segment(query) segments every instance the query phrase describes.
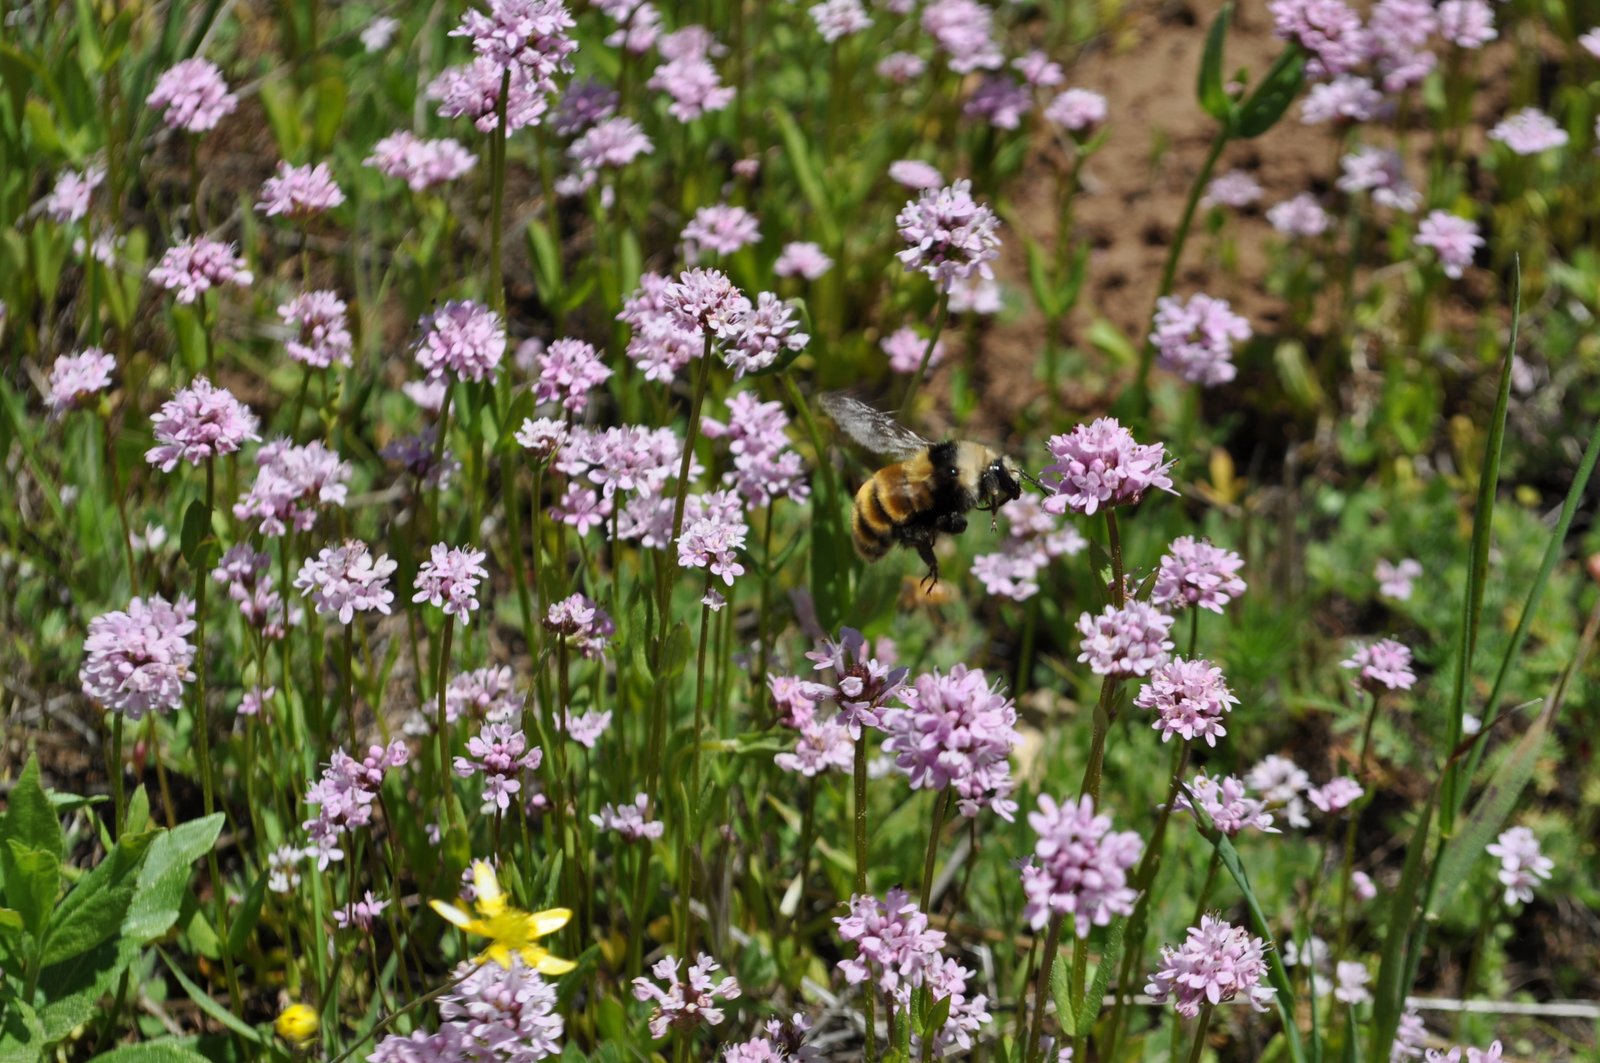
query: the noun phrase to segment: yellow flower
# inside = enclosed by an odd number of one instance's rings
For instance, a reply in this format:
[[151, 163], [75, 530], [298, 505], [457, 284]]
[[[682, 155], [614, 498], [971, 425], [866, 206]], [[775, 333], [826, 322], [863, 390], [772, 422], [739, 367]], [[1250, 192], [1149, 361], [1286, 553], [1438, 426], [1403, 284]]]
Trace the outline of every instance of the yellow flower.
[[472, 869], [478, 918], [439, 899], [430, 901], [432, 908], [443, 918], [469, 933], [489, 938], [491, 943], [477, 958], [479, 964], [490, 960], [505, 968], [510, 968], [512, 954], [520, 956], [524, 963], [545, 975], [559, 975], [574, 970], [574, 962], [556, 957], [537, 944], [535, 940], [561, 929], [571, 918], [571, 910], [560, 908], [531, 913], [510, 906], [500, 886], [494, 869], [487, 861], [474, 861]]
[[275, 1021], [274, 1028], [278, 1035], [294, 1045], [303, 1045], [309, 1042], [316, 1036], [319, 1026], [319, 1019], [314, 1009], [304, 1003], [297, 1003], [289, 1006], [282, 1011]]

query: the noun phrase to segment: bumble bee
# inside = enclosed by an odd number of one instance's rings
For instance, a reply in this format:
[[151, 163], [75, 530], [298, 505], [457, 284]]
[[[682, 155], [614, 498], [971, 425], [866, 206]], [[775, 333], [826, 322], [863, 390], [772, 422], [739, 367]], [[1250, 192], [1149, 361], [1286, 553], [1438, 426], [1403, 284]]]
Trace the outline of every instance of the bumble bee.
[[863, 448], [895, 462], [877, 470], [855, 493], [851, 535], [858, 555], [869, 563], [883, 558], [896, 543], [913, 547], [929, 569], [925, 582], [929, 588], [938, 583], [939, 567], [933, 548], [939, 534], [960, 534], [968, 525], [966, 514], [975, 508], [992, 513], [1007, 502], [1020, 497], [1022, 480], [1029, 479], [1012, 459], [971, 440], [932, 442], [898, 423], [893, 417], [839, 393], [829, 393], [820, 397], [820, 405], [847, 438]]

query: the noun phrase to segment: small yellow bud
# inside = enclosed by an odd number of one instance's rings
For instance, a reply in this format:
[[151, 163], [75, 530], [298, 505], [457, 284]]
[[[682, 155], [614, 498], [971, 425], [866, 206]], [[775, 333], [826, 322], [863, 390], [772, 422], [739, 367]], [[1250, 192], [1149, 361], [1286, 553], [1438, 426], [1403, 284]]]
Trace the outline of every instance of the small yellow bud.
[[308, 1004], [296, 1003], [285, 1008], [275, 1020], [274, 1027], [278, 1035], [294, 1045], [304, 1045], [316, 1036], [319, 1026], [319, 1020], [316, 1012]]

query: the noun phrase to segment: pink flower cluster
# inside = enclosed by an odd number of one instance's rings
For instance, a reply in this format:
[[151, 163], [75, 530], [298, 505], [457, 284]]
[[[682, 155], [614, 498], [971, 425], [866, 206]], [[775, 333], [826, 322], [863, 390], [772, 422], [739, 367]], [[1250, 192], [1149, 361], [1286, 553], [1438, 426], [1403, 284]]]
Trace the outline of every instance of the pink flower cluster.
[[761, 402], [754, 392], [743, 391], [727, 399], [728, 419], [726, 425], [706, 418], [701, 429], [708, 438], [726, 440], [734, 466], [724, 477], [724, 483], [736, 489], [747, 505], [753, 508], [768, 506], [781, 497], [803, 503], [810, 494], [801, 457], [790, 444], [787, 433], [790, 421], [780, 402]]
[[57, 415], [79, 407], [92, 397], [108, 389], [112, 384], [111, 375], [116, 366], [116, 358], [97, 347], [89, 347], [78, 353], [58, 357], [52, 366], [49, 378], [49, 403], [52, 414]]
[[145, 103], [152, 108], [163, 110], [163, 121], [169, 128], [194, 133], [206, 132], [215, 127], [221, 119], [236, 110], [238, 100], [228, 89], [218, 66], [200, 57], [181, 61], [162, 73]]
[[146, 451], [146, 461], [169, 473], [182, 461], [195, 465], [218, 456], [237, 452], [246, 441], [258, 440], [256, 416], [228, 390], [216, 387], [205, 377], [197, 377], [190, 386], [175, 393], [151, 418], [153, 433], [157, 445]]
[[485, 551], [450, 546], [444, 542], [431, 546], [430, 557], [419, 566], [415, 579], [414, 603], [427, 603], [442, 610], [446, 617], [455, 617], [463, 623], [470, 622], [472, 612], [480, 608], [477, 593], [480, 582], [488, 577], [482, 563], [486, 557]]
[[679, 970], [685, 963], [669, 953], [651, 967], [651, 971], [660, 984], [641, 976], [633, 980], [633, 995], [638, 1001], [653, 1002], [655, 1006], [648, 1023], [651, 1036], [658, 1040], [666, 1036], [669, 1029], [692, 1030], [700, 1025], [717, 1026], [724, 1021], [726, 1015], [717, 1002], [736, 999], [741, 994], [738, 980], [731, 976], [715, 979], [712, 975], [721, 968], [709, 955], [700, 952], [695, 963], [687, 968], [686, 976], [680, 976]]
[[430, 378], [452, 377], [476, 382], [494, 378], [505, 353], [507, 343], [504, 325], [500, 317], [486, 306], [470, 300], [451, 300], [419, 319], [421, 335], [414, 348], [414, 355], [419, 365]]
[[1392, 639], [1381, 639], [1374, 642], [1356, 646], [1349, 658], [1341, 662], [1341, 667], [1357, 671], [1357, 683], [1374, 691], [1380, 686], [1391, 690], [1408, 689], [1416, 683], [1416, 677], [1412, 669], [1412, 654], [1408, 647]]
[[1163, 744], [1177, 735], [1187, 741], [1202, 739], [1213, 748], [1218, 738], [1226, 735], [1225, 718], [1239, 702], [1229, 688], [1220, 668], [1205, 660], [1174, 658], [1153, 671], [1148, 682], [1133, 699], [1137, 707], [1154, 711], [1157, 717], [1152, 726], [1161, 733]]
[[907, 775], [912, 789], [951, 790], [962, 816], [974, 818], [987, 807], [1009, 823], [1018, 807], [1010, 798], [1014, 785], [1010, 772], [1010, 755], [1021, 738], [1015, 729], [1017, 714], [1015, 703], [988, 681], [983, 671], [956, 664], [947, 675], [936, 671], [920, 676], [899, 693], [906, 708], [891, 708], [882, 713], [881, 725], [886, 734], [882, 750], [894, 756], [896, 766]]
[[329, 864], [343, 859], [344, 853], [339, 844], [340, 837], [347, 832], [368, 826], [372, 820], [372, 812], [387, 770], [404, 766], [409, 761], [409, 750], [403, 741], [395, 740], [386, 747], [374, 745], [360, 762], [339, 748], [335, 750], [320, 778], [308, 787], [303, 803], [315, 807], [315, 817], [302, 823], [312, 843], [306, 855], [316, 857], [319, 870], [326, 870]]
[[1180, 792], [1174, 803], [1176, 810], [1193, 811], [1196, 802], [1207, 815], [1215, 828], [1229, 838], [1246, 829], [1253, 829], [1268, 833], [1281, 833], [1272, 826], [1274, 818], [1262, 800], [1250, 796], [1244, 781], [1234, 776], [1215, 777], [1202, 773], [1198, 774], [1187, 784], [1186, 791]]
[[386, 555], [374, 556], [365, 543], [349, 539], [342, 546], [321, 548], [316, 558], [306, 558], [294, 580], [294, 587], [309, 597], [318, 615], [337, 615], [341, 624], [351, 624], [356, 612], [376, 611], [388, 615], [394, 594], [388, 588], [388, 578], [399, 566]]
[[314, 527], [318, 505], [342, 506], [346, 504], [352, 467], [317, 439], [303, 446], [292, 445], [287, 439], [278, 439], [260, 448], [256, 456], [257, 476], [248, 493], [234, 505], [233, 512], [238, 520], [258, 520], [260, 533], [270, 537], [284, 536], [291, 531], [307, 531]]
[[316, 290], [300, 294], [278, 308], [278, 314], [285, 324], [297, 330], [297, 337], [286, 342], [285, 349], [291, 359], [311, 368], [328, 368], [336, 364], [348, 367], [352, 365], [353, 338], [349, 328], [346, 303], [333, 291]]
[[300, 618], [286, 610], [269, 571], [270, 556], [254, 549], [247, 542], [230, 547], [211, 574], [213, 579], [225, 587], [229, 597], [238, 607], [245, 622], [267, 639], [280, 639], [285, 635], [288, 627]]
[[84, 645], [85, 657], [78, 674], [83, 694], [106, 711], [119, 713], [136, 722], [150, 712], [169, 712], [181, 706], [196, 648], [187, 638], [195, 629], [193, 603], [184, 598], [172, 604], [159, 596], [131, 599], [126, 611], [112, 611], [91, 619]]
[[1087, 546], [1087, 540], [1073, 527], [1061, 527], [1060, 516], [1048, 512], [1041, 501], [1029, 494], [1006, 503], [1000, 511], [1008, 521], [1008, 534], [1000, 551], [974, 557], [971, 571], [984, 585], [987, 593], [1022, 602], [1039, 593], [1038, 575], [1057, 557], [1074, 556]]
[[1079, 425], [1070, 433], [1052, 436], [1047, 445], [1055, 461], [1044, 469], [1040, 479], [1056, 492], [1045, 501], [1047, 511], [1060, 514], [1068, 509], [1091, 516], [1101, 508], [1135, 504], [1152, 488], [1172, 492], [1172, 482], [1168, 472], [1174, 462], [1166, 458], [1162, 444], [1141, 445], [1113, 418], [1100, 418], [1088, 425]]
[[275, 175], [264, 182], [256, 209], [270, 217], [287, 215], [300, 219], [337, 207], [344, 202], [344, 194], [335, 181], [327, 164], [295, 166], [280, 161]]
[[580, 414], [587, 408], [590, 391], [604, 383], [612, 374], [592, 345], [576, 339], [560, 339], [552, 343], [534, 359], [536, 372], [533, 393], [536, 402], [558, 402], [566, 411]]
[[1234, 380], [1237, 372], [1232, 360], [1234, 344], [1248, 340], [1252, 333], [1245, 318], [1233, 313], [1228, 301], [1196, 293], [1186, 303], [1171, 295], [1159, 299], [1151, 331], [1151, 341], [1159, 354], [1161, 365], [1188, 382], [1210, 387]]
[[246, 288], [253, 283], [253, 275], [244, 259], [234, 254], [233, 245], [198, 236], [168, 248], [156, 266], [150, 270], [149, 279], [157, 285], [174, 293], [178, 303], [189, 305], [210, 289], [226, 283]]
[[971, 181], [959, 180], [938, 190], [925, 190], [918, 199], [908, 202], [896, 218], [896, 224], [908, 247], [897, 254], [907, 271], [923, 271], [943, 292], [974, 275], [989, 279], [994, 275], [989, 263], [999, 255], [999, 222], [992, 209], [971, 198]]
[[1276, 995], [1276, 990], [1262, 983], [1268, 972], [1265, 941], [1210, 915], [1204, 915], [1199, 926], [1189, 928], [1185, 942], [1180, 947], [1163, 946], [1161, 953], [1162, 968], [1152, 975], [1145, 991], [1159, 1001], [1173, 1000], [1178, 1015], [1192, 1018], [1198, 1015], [1202, 1006], [1212, 1006], [1234, 999], [1242, 994], [1254, 1011], [1263, 1012]]
[[833, 672], [833, 681], [829, 683], [812, 681], [805, 684], [802, 693], [814, 703], [830, 701], [837, 705], [842, 722], [849, 728], [852, 739], [859, 740], [862, 727], [881, 727], [880, 714], [890, 701], [901, 694], [908, 669], [891, 667], [874, 657], [865, 639], [857, 629], [843, 627], [838, 642], [824, 639], [816, 649], [806, 654], [817, 672]]
[[468, 755], [454, 757], [453, 772], [461, 778], [483, 775], [483, 809], [504, 813], [523, 787], [521, 775], [538, 770], [543, 758], [542, 750], [537, 747], [529, 749], [526, 737], [521, 730], [503, 722], [485, 724], [478, 734], [469, 739], [467, 745]]
[[1539, 841], [1528, 827], [1511, 827], [1500, 834], [1494, 842], [1486, 847], [1487, 854], [1500, 860], [1497, 877], [1505, 889], [1504, 901], [1507, 905], [1532, 902], [1534, 887], [1551, 878], [1555, 865], [1553, 860], [1542, 854]]
[[[711, 575], [718, 576], [729, 586], [745, 571], [737, 556], [744, 548], [748, 529], [737, 495], [731, 491], [717, 491], [690, 501], [700, 503], [686, 508], [684, 525], [678, 543], [678, 558], [680, 566], [706, 569]], [[699, 513], [690, 513], [689, 509], [698, 509]]]
[[1094, 674], [1122, 678], [1146, 675], [1165, 662], [1174, 645], [1168, 635], [1174, 619], [1147, 602], [1130, 600], [1121, 608], [1108, 604], [1099, 615], [1088, 612], [1081, 613], [1076, 625], [1084, 641], [1077, 661], [1089, 664]]
[[1029, 813], [1028, 820], [1036, 835], [1033, 857], [1021, 870], [1026, 903], [1024, 916], [1035, 930], [1042, 929], [1056, 916], [1068, 918], [1078, 938], [1086, 938], [1093, 926], [1107, 926], [1115, 916], [1131, 914], [1137, 893], [1128, 883], [1128, 872], [1140, 859], [1143, 843], [1135, 832], [1112, 832], [1110, 815], [1096, 814], [1093, 799], [1086, 795], [1074, 803], [1059, 804], [1048, 795], [1039, 795], [1037, 812]]
[[646, 794], [639, 793], [631, 804], [616, 805], [605, 804], [598, 814], [591, 814], [590, 820], [597, 829], [613, 832], [627, 842], [659, 839], [664, 836], [665, 826], [660, 820], [649, 820], [649, 800]]
[[454, 139], [423, 139], [408, 131], [401, 130], [379, 140], [364, 163], [385, 176], [405, 181], [413, 192], [419, 192], [454, 180], [470, 172], [476, 163], [476, 157]]
[[1237, 574], [1243, 564], [1242, 558], [1236, 553], [1190, 536], [1182, 536], [1172, 541], [1159, 563], [1151, 596], [1151, 603], [1169, 610], [1196, 606], [1220, 614], [1227, 603], [1245, 592], [1246, 584]]
[[564, 1022], [557, 1009], [557, 989], [514, 954], [509, 966], [468, 961], [455, 970], [450, 991], [439, 998], [441, 1022], [438, 1031], [417, 1030], [408, 1036], [392, 1034], [384, 1038], [367, 1058], [370, 1063], [447, 1063], [464, 1060], [500, 1060], [530, 1063], [560, 1055]]

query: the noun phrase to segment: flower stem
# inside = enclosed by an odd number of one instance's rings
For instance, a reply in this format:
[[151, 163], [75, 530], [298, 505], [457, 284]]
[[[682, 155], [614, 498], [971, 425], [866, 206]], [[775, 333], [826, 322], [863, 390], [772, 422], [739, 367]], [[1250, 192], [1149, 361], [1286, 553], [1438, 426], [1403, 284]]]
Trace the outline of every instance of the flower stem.
[[449, 736], [446, 705], [447, 679], [453, 636], [453, 617], [446, 614], [441, 637], [441, 649], [437, 665], [435, 692], [437, 708], [436, 723], [437, 767], [437, 792], [440, 803], [448, 810], [451, 803], [448, 799], [450, 791]]
[[503, 278], [503, 214], [506, 162], [507, 112], [511, 72], [508, 66], [502, 74], [496, 106], [497, 123], [492, 135], [490, 150], [491, 209], [489, 300], [491, 308], [504, 317], [507, 308]]
[[[867, 811], [866, 802], [867, 780], [866, 737], [864, 729], [855, 742], [853, 772], [853, 822], [855, 867], [854, 892], [862, 897], [867, 894]], [[870, 1063], [876, 1059], [874, 997], [871, 987], [867, 987], [864, 993], [865, 1031], [865, 1059]]]
[[1037, 1057], [1043, 1029], [1043, 1021], [1050, 980], [1058, 948], [1063, 919], [1062, 914], [1054, 914], [1049, 924], [1043, 950], [1042, 961], [1035, 986], [1034, 1001], [1035, 1005], [1031, 1029], [1026, 1044], [1023, 1058], [1026, 1063], [1033, 1063]]
[[1191, 1050], [1188, 1056], [1188, 1063], [1199, 1063], [1202, 1057], [1206, 1038], [1213, 1012], [1213, 1005], [1207, 1004], [1202, 1006], [1194, 1039]]
[[113, 714], [111, 755], [109, 769], [113, 783], [115, 818], [114, 838], [120, 838], [126, 824], [126, 802], [124, 786], [123, 748], [124, 730], [124, 715], [119, 712]]
[[920, 897], [920, 907], [924, 914], [928, 914], [933, 879], [940, 837], [947, 815], [952, 796], [947, 788], [936, 795], [931, 829], [924, 863]]
[[[1171, 294], [1177, 269], [1191, 227], [1198, 202], [1220, 156], [1231, 137], [1230, 125], [1224, 123], [1219, 128], [1208, 153], [1190, 188], [1184, 210], [1168, 251], [1156, 297], [1157, 301]], [[1142, 417], [1149, 405], [1149, 378], [1154, 356], [1154, 346], [1148, 333], [1142, 349], [1134, 391], [1137, 412]]]
[[[201, 778], [205, 815], [213, 815], [216, 805], [209, 732], [210, 727], [206, 691], [207, 658], [205, 646], [207, 573], [203, 565], [197, 565], [194, 572], [195, 581], [196, 629], [195, 695], [196, 717], [194, 725], [198, 748], [196, 760]], [[231, 952], [226, 945], [229, 935], [226, 891], [214, 845], [206, 853], [213, 895], [215, 924], [221, 943], [230, 1002], [237, 1015], [243, 1004]], [[215, 486], [215, 459], [206, 459], [205, 504], [208, 525], [214, 502]]]
[[947, 290], [940, 295], [934, 326], [919, 363], [909, 382], [898, 414], [902, 419], [907, 415], [931, 362], [937, 344], [948, 319], [949, 301], [950, 297]]

